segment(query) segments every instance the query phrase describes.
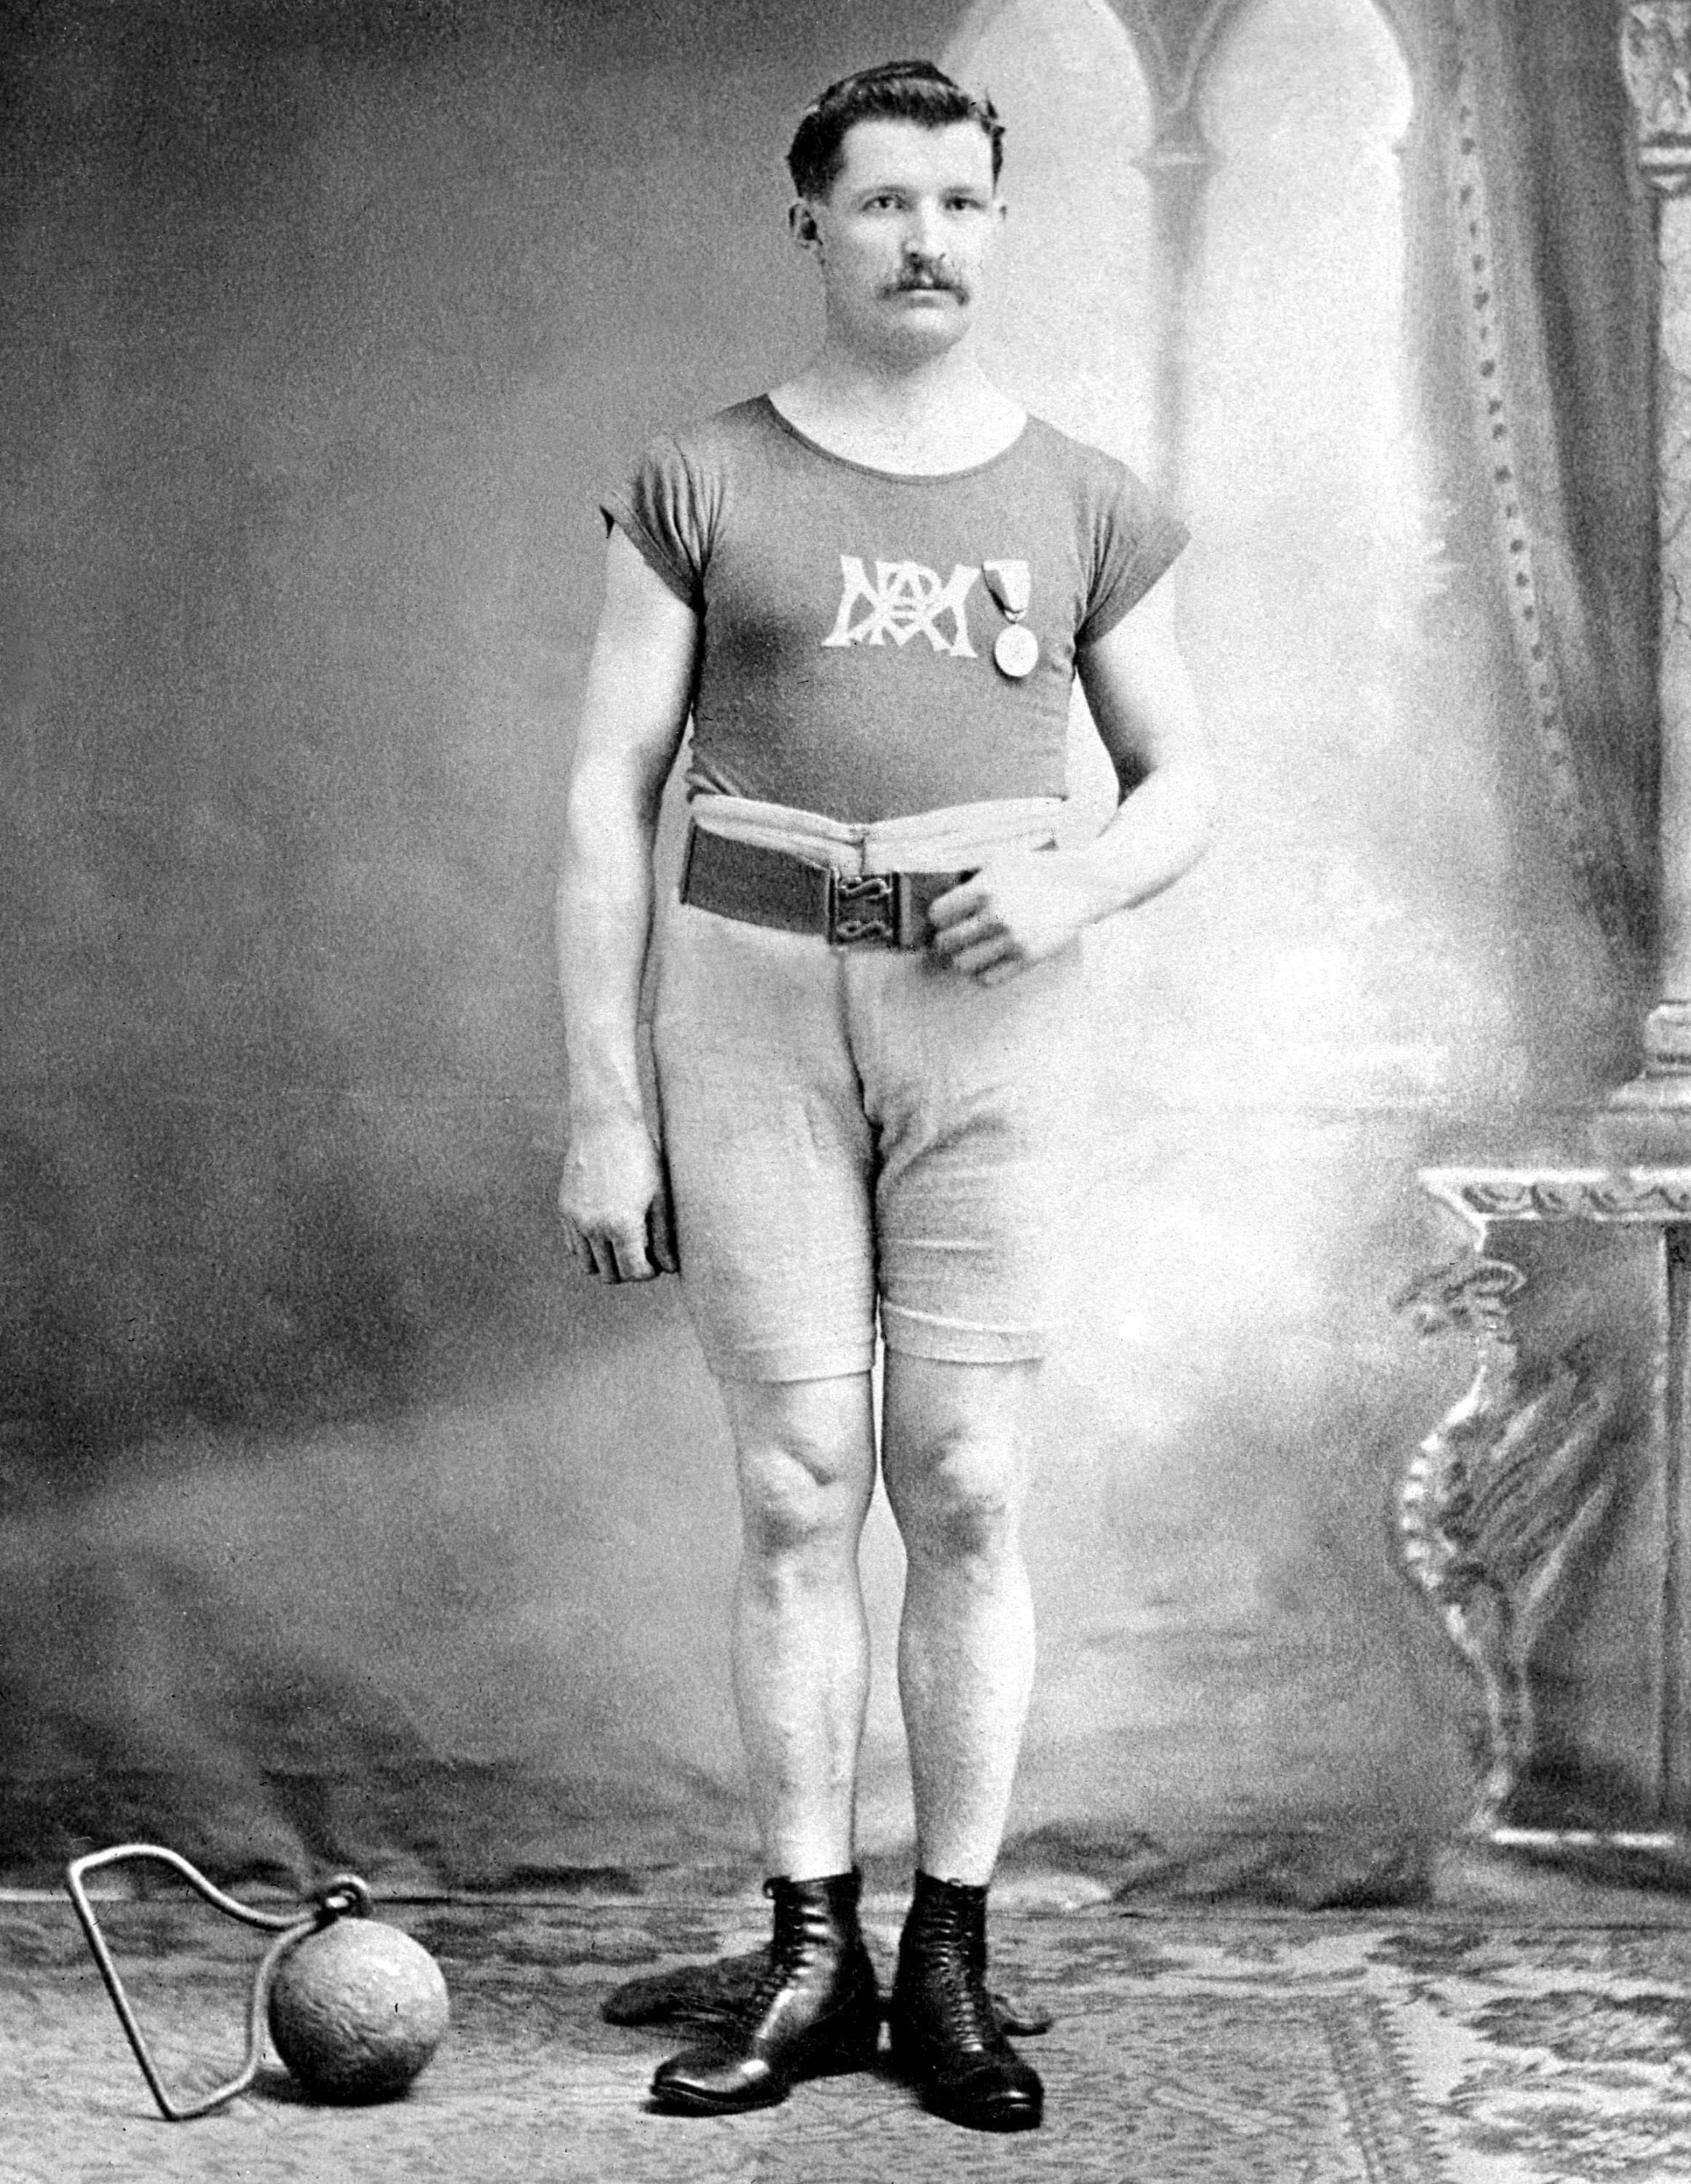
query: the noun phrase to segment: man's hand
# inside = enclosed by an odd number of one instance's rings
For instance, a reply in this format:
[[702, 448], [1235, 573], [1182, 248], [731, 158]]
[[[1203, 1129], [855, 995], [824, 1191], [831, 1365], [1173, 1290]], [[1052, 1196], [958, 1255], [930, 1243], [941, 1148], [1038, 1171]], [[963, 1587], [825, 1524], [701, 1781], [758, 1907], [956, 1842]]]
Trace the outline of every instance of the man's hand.
[[570, 1139], [558, 1205], [573, 1252], [585, 1270], [608, 1283], [639, 1282], [678, 1270], [667, 1190], [659, 1153], [643, 1123], [620, 1120], [576, 1129]]
[[1006, 981], [1067, 946], [1097, 913], [1085, 877], [1060, 852], [1020, 853], [989, 865], [934, 901], [931, 910], [934, 953], [986, 986]]

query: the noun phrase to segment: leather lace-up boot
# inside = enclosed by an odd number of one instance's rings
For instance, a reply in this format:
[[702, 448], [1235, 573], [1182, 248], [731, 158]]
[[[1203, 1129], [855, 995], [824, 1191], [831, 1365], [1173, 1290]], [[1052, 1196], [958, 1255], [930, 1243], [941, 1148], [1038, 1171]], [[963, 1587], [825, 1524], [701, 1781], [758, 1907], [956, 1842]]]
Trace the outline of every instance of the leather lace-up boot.
[[860, 1875], [855, 1872], [815, 1880], [771, 1879], [764, 1885], [774, 1904], [774, 1933], [766, 1968], [741, 2023], [661, 2064], [651, 2085], [654, 2098], [665, 2108], [693, 2113], [723, 2114], [774, 2105], [801, 2079], [870, 2068], [878, 2042], [881, 2011], [875, 1975], [857, 1923]]
[[913, 1903], [903, 1933], [889, 2014], [893, 2064], [917, 2090], [926, 2108], [954, 2123], [982, 2131], [1010, 2131], [1037, 2127], [1043, 2116], [1043, 2085], [1036, 2071], [1017, 2055], [1003, 2033], [986, 1986], [985, 1886], [935, 1880], [918, 1871]]

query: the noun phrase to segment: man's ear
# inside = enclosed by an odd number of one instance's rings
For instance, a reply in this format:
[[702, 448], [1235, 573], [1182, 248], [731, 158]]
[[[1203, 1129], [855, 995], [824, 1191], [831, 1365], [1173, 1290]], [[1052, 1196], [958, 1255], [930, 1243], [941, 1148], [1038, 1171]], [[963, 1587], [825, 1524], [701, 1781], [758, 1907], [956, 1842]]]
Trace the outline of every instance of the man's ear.
[[794, 242], [805, 250], [820, 252], [821, 240], [820, 230], [814, 211], [809, 202], [802, 198], [796, 201], [789, 209], [789, 226]]

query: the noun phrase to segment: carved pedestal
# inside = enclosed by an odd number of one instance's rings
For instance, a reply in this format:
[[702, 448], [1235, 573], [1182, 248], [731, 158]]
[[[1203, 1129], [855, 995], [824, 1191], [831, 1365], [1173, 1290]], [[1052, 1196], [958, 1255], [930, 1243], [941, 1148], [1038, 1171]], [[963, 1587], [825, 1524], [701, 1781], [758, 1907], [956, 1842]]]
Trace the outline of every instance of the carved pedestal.
[[1416, 1453], [1400, 1491], [1405, 1558], [1478, 1677], [1486, 1702], [1490, 1752], [1473, 1828], [1503, 1841], [1597, 1836], [1626, 1847], [1675, 1849], [1691, 1829], [1691, 1470], [1684, 1443], [1691, 1404], [1691, 1167], [1643, 1170], [1453, 1168], [1427, 1171], [1422, 1182], [1470, 1226], [1475, 1255], [1422, 1280], [1404, 1300], [1425, 1331], [1461, 1330], [1476, 1344], [1477, 1374], [1466, 1394]]

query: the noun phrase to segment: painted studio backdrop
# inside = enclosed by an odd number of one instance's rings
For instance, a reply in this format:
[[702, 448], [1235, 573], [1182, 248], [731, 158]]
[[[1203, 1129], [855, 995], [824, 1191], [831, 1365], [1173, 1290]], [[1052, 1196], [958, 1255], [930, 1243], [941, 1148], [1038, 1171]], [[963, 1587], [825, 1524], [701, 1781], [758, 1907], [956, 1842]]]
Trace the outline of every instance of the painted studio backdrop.
[[[1178, 1843], [1322, 1844], [1407, 1891], [1474, 1795], [1477, 1691], [1403, 1567], [1393, 1507], [1404, 1467], [1473, 1369], [1393, 1305], [1461, 1242], [1415, 1179], [1425, 1162], [1551, 1144], [1583, 1100], [1630, 1072], [1649, 898], [1650, 541], [1644, 237], [1610, 11], [1583, 0], [1012, 0], [997, 6], [773, 0], [67, 2], [4, 14], [0, 1054], [0, 1869], [39, 1879], [75, 1849], [140, 1834], [241, 1876], [353, 1864], [380, 1880], [485, 1884], [755, 1857], [728, 1691], [725, 1609], [737, 1538], [727, 1438], [672, 1284], [603, 1295], [572, 1270], [553, 1223], [561, 1068], [548, 921], [559, 805], [604, 552], [594, 496], [652, 432], [771, 384], [815, 339], [817, 298], [784, 230], [786, 141], [816, 89], [871, 59], [927, 53], [988, 89], [1007, 118], [1010, 229], [989, 336], [994, 370], [1029, 404], [1152, 476], [1191, 521], [1178, 610], [1223, 762], [1227, 812], [1209, 861], [1170, 896], [1093, 938], [1088, 1152], [1072, 1206], [1073, 1309], [1046, 1383], [1032, 1546], [1043, 1652], [1014, 1836], [1057, 1860], [1153, 1858]], [[908, 1782], [888, 1667], [900, 1553], [882, 1511], [865, 1551], [879, 1667], [865, 1754], [865, 1848], [903, 1858]], [[1616, 1794], [1638, 1759], [1626, 1630], [1610, 1621], [1565, 1667], [1613, 1691]], [[1074, 826], [1101, 822], [1109, 775], [1076, 720]]]

